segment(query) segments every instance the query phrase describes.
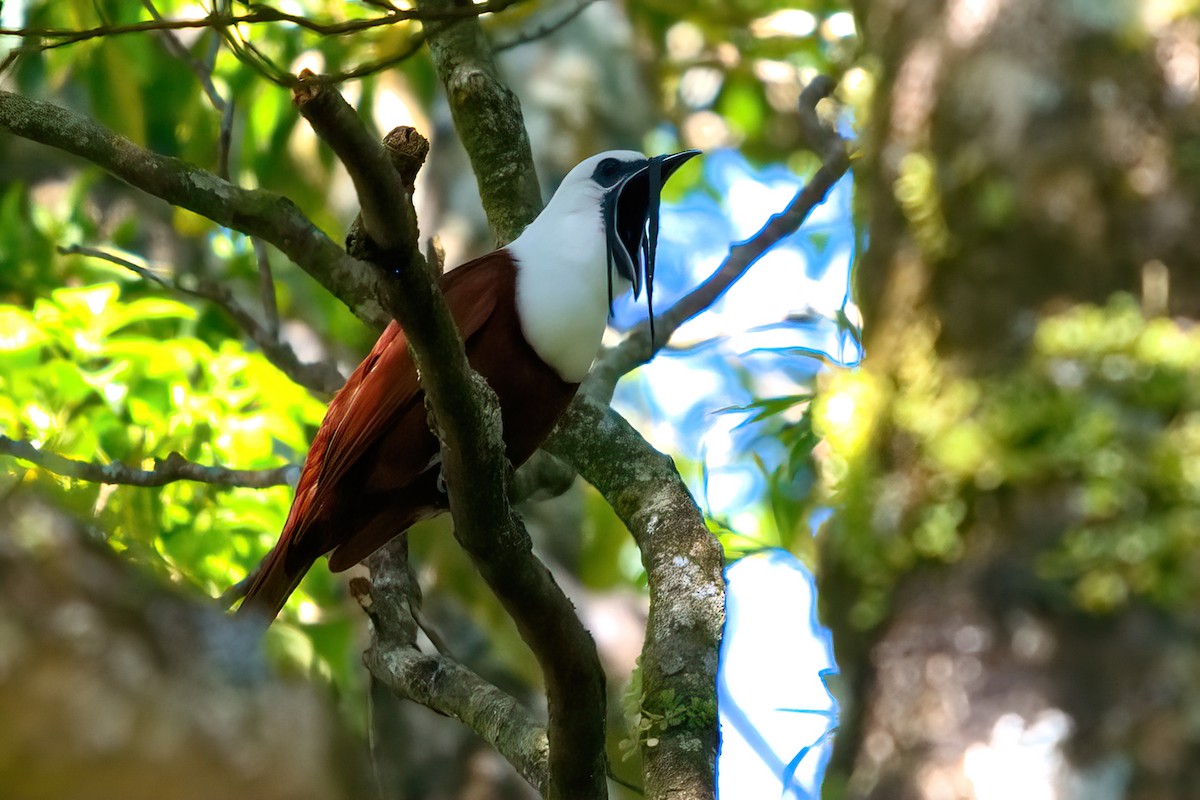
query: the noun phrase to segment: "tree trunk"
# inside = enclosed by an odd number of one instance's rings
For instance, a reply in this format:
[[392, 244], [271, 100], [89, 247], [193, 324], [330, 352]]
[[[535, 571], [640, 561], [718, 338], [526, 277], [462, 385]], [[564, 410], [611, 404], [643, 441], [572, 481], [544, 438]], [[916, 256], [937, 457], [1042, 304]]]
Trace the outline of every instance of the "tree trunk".
[[822, 537], [821, 600], [845, 678], [842, 723], [826, 785], [829, 796], [896, 798], [1015, 797], [1191, 798], [1200, 784], [1200, 656], [1195, 619], [1200, 502], [1194, 430], [1200, 429], [1200, 338], [1188, 328], [1200, 310], [1200, 237], [1195, 229], [1200, 198], [1200, 22], [1182, 6], [1151, 2], [861, 1], [857, 14], [877, 78], [858, 177], [870, 244], [859, 265], [858, 292], [866, 323], [867, 368], [832, 380], [817, 405], [839, 512]]

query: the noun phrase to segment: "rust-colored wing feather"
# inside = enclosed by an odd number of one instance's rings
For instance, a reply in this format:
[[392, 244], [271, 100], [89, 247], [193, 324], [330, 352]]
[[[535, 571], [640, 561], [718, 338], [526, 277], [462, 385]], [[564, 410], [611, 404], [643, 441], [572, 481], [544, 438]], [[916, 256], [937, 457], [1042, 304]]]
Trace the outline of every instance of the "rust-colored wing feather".
[[[370, 487], [393, 490], [398, 500], [405, 496], [403, 490], [426, 472], [436, 452], [436, 443], [426, 426], [423, 396], [403, 329], [393, 320], [332, 401], [304, 463], [292, 506], [277, 544], [258, 567], [240, 609], [274, 618], [311, 564], [321, 555], [344, 546], [347, 556], [379, 547], [376, 519], [356, 518], [353, 497]], [[499, 250], [456, 268], [443, 276], [440, 284], [451, 313], [471, 355], [474, 340], [493, 315], [499, 299], [511, 300], [515, 264], [506, 250]], [[389, 509], [398, 524], [404, 522], [406, 509], [414, 521], [430, 511], [419, 507], [405, 509], [396, 505]]]
[[298, 545], [304, 536], [307, 522], [320, 515], [337, 484], [387, 422], [400, 408], [414, 400], [419, 389], [416, 372], [402, 328], [393, 319], [367, 355], [333, 399], [307, 455], [297, 487], [295, 498], [281, 536]]

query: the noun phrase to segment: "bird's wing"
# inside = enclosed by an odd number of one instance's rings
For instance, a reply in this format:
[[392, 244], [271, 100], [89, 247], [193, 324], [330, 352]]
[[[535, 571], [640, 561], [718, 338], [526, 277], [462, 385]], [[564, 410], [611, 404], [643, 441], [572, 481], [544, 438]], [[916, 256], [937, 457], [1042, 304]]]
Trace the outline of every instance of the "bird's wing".
[[[421, 390], [406, 336], [397, 322], [392, 321], [331, 403], [309, 451], [297, 487], [295, 498], [281, 537], [295, 543], [299, 542], [310, 520], [318, 518], [345, 474], [386, 431], [400, 413], [420, 400]], [[493, 313], [500, 293], [496, 288], [512, 278], [502, 273], [515, 267], [506, 250], [500, 250], [464, 264], [442, 276], [441, 287], [451, 314], [464, 340], [468, 342], [486, 323]], [[407, 478], [416, 479], [419, 469]]]

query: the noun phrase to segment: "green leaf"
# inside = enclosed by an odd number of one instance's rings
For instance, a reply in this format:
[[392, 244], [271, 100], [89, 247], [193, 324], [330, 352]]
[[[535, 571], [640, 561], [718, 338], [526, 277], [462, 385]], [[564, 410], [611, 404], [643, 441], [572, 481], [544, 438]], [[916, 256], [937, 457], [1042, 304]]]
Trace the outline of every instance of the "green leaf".
[[53, 301], [69, 315], [70, 319], [85, 323], [90, 323], [103, 315], [117, 299], [119, 295], [119, 287], [114, 282], [76, 288], [66, 287], [55, 290], [52, 294]]
[[138, 299], [117, 308], [104, 317], [102, 329], [105, 334], [110, 334], [134, 323], [147, 320], [173, 319], [192, 320], [197, 317], [197, 310], [189, 305], [175, 300], [159, 297], [149, 297]]
[[11, 306], [0, 306], [0, 353], [15, 353], [36, 348], [43, 344], [48, 338], [38, 325], [32, 314], [24, 309]]

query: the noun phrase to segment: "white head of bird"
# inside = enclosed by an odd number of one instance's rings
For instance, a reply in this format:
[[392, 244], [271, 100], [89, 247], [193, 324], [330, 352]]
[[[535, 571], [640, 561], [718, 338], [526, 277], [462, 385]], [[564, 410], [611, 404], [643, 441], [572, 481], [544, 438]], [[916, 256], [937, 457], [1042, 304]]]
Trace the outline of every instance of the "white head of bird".
[[579, 382], [587, 373], [603, 335], [613, 296], [632, 288], [636, 299], [644, 285], [653, 315], [652, 294], [661, 186], [682, 164], [700, 152], [695, 150], [653, 157], [631, 150], [612, 150], [584, 159], [568, 173], [543, 211], [507, 248], [517, 261], [517, 302], [523, 333], [538, 355], [566, 381]]

